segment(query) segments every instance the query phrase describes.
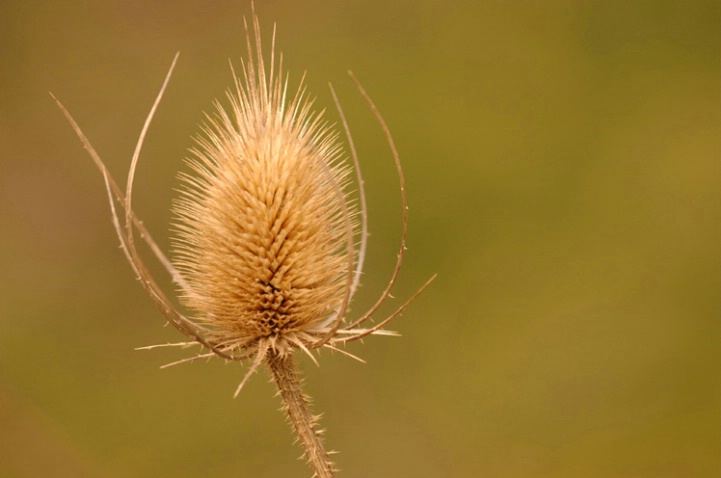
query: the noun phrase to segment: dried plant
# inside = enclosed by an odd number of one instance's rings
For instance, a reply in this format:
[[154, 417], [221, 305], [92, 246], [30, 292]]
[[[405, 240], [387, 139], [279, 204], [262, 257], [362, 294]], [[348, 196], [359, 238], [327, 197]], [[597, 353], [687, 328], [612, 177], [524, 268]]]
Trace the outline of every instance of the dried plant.
[[[406, 249], [407, 209], [404, 178], [396, 148], [386, 124], [356, 78], [350, 75], [385, 133], [399, 174], [403, 214], [401, 245], [392, 277], [378, 300], [363, 316], [351, 321], [345, 316], [360, 279], [368, 236], [365, 194], [356, 151], [335, 92], [331, 89], [347, 138], [357, 180], [359, 209], [347, 194], [351, 174], [336, 134], [311, 107], [302, 83], [291, 100], [288, 96], [288, 81], [282, 70], [282, 57], [276, 62], [274, 31], [269, 70], [265, 69], [258, 18], [253, 14], [253, 29], [246, 28], [248, 56], [239, 78], [234, 71], [235, 89], [228, 92], [229, 112], [217, 103], [215, 116], [208, 116], [189, 163], [193, 174], [181, 174], [184, 187], [174, 206], [176, 235], [174, 264], [169, 261], [133, 211], [132, 198], [135, 173], [144, 138], [178, 59], [177, 54], [141, 131], [131, 162], [124, 194], [65, 106], [55, 100], [103, 175], [117, 235], [131, 267], [168, 322], [192, 340], [149, 347], [202, 345], [204, 352], [166, 366], [217, 356], [232, 361], [250, 360], [251, 364], [235, 395], [263, 362], [267, 363], [292, 424], [305, 449], [305, 457], [318, 477], [332, 477], [336, 471], [321, 441], [315, 418], [309, 411], [308, 399], [302, 391], [292, 352], [302, 350], [315, 362], [311, 349], [327, 348], [361, 360], [338, 347], [370, 335], [396, 335], [382, 327], [399, 315], [428, 286], [434, 276], [393, 313], [371, 326], [364, 326], [389, 296], [400, 271]], [[172, 305], [148, 270], [136, 247], [136, 234], [145, 242], [179, 287], [181, 303], [194, 312], [190, 319]], [[361, 244], [356, 254], [355, 241]]]

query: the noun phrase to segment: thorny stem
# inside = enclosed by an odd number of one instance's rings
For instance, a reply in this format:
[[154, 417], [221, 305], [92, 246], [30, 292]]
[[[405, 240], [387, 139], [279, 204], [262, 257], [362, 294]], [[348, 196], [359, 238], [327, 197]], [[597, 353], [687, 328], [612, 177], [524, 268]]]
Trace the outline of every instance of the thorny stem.
[[291, 354], [281, 355], [276, 351], [271, 349], [268, 353], [266, 359], [283, 401], [283, 406], [299, 439], [302, 443], [305, 450], [304, 455], [315, 473], [314, 477], [321, 478], [334, 478], [335, 470], [323, 445], [321, 438], [321, 431], [316, 429], [317, 417], [312, 415], [309, 409], [308, 397], [302, 393], [297, 369]]

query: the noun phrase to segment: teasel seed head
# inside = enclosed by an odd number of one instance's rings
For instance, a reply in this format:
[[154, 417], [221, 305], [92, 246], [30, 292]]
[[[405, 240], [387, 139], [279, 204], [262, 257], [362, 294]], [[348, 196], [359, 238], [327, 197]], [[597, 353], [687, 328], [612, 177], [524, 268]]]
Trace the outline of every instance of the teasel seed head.
[[343, 304], [352, 257], [349, 261], [347, 245], [354, 232], [352, 219], [358, 212], [343, 190], [348, 186], [349, 169], [344, 163], [337, 137], [322, 120], [322, 115], [311, 113], [311, 103], [300, 88], [292, 101], [286, 102], [287, 81], [281, 83], [281, 71], [267, 78], [260, 54], [257, 66], [252, 60], [243, 67], [243, 79], [236, 79], [236, 90], [228, 93], [230, 112], [217, 103], [215, 116], [208, 119], [189, 164], [194, 174], [182, 176], [184, 186], [181, 197], [174, 206], [177, 219], [176, 264], [187, 280], [187, 287], [181, 291], [182, 303], [195, 312], [196, 318], [211, 329], [219, 345], [232, 344], [249, 346], [260, 340], [273, 338], [277, 349], [288, 350], [286, 337], [310, 337], [323, 328]]

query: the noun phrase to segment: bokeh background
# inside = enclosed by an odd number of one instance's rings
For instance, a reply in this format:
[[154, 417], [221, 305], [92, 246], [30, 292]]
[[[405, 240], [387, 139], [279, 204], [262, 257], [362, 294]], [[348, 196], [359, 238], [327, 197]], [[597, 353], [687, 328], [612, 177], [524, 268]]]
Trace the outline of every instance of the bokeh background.
[[[267, 39], [277, 22], [277, 43], [294, 84], [306, 70], [308, 88], [336, 122], [327, 81], [337, 88], [359, 147], [369, 194], [371, 240], [364, 283], [352, 312], [364, 311], [380, 292], [392, 271], [400, 230], [399, 194], [391, 158], [380, 130], [345, 73], [351, 68], [370, 92], [394, 133], [407, 175], [410, 210], [409, 253], [393, 302], [397, 305], [435, 271], [440, 277], [394, 325], [403, 338], [373, 338], [348, 349], [368, 361], [366, 366], [336, 354], [321, 353], [320, 368], [301, 358], [306, 383], [346, 477], [721, 477], [721, 4], [717, 1], [604, 1], [259, 1], [255, 3]], [[180, 350], [133, 351], [134, 347], [182, 339], [162, 319], [131, 274], [114, 236], [101, 177], [47, 93], [51, 91], [65, 103], [119, 180], [124, 177], [137, 135], [176, 50], [181, 61], [150, 131], [137, 179], [136, 209], [163, 247], [168, 247], [169, 209], [183, 160], [202, 115], [231, 83], [228, 58], [238, 64], [245, 51], [241, 17], [251, 12], [247, 1], [5, 1], [0, 2], [0, 477], [266, 477], [309, 476], [265, 374], [256, 375], [237, 400], [231, 396], [245, 369], [212, 360], [159, 371], [157, 367], [188, 355]]]

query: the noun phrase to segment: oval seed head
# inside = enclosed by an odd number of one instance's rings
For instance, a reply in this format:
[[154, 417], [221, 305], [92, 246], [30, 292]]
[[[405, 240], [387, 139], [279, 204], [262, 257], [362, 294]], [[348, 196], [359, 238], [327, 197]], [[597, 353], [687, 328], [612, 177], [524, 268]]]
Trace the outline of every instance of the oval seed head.
[[257, 65], [251, 59], [243, 68], [243, 79], [236, 78], [236, 92], [229, 92], [230, 112], [217, 103], [215, 116], [208, 118], [189, 164], [195, 175], [182, 175], [183, 184], [182, 195], [174, 206], [178, 236], [175, 241], [176, 261], [188, 284], [180, 295], [184, 305], [196, 311], [197, 319], [209, 325], [220, 346], [231, 348], [252, 346], [265, 337], [282, 346], [286, 337], [315, 338], [342, 307], [348, 290], [353, 258], [352, 242], [354, 214], [343, 190], [348, 181], [348, 168], [341, 160], [341, 149], [334, 134], [312, 110], [301, 86], [291, 102], [286, 101], [287, 82], [281, 82], [279, 73], [266, 76], [258, 39], [256, 35]]

